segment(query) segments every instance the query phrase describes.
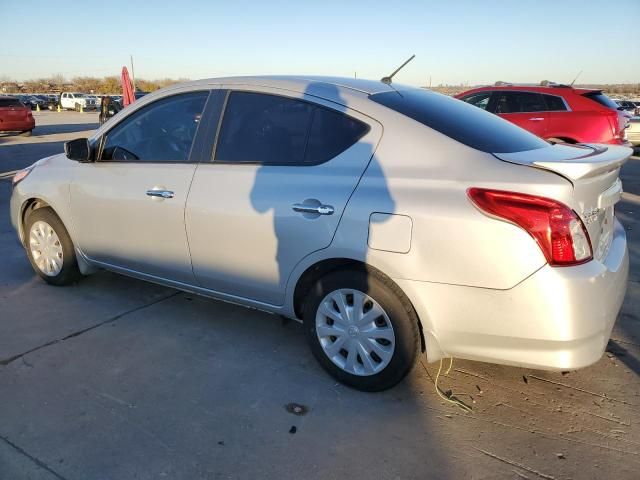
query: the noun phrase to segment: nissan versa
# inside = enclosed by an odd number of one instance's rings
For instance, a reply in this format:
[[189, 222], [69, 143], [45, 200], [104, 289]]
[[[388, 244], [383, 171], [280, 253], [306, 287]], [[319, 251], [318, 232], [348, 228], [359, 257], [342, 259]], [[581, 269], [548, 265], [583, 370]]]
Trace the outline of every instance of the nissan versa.
[[505, 120], [466, 103], [425, 90], [372, 81], [315, 77], [253, 77], [214, 79], [181, 84], [145, 96], [101, 126], [91, 138], [68, 141], [64, 153], [43, 159], [15, 175], [10, 215], [34, 270], [49, 284], [66, 285], [100, 268], [302, 320], [311, 350], [322, 366], [339, 380], [361, 390], [381, 390], [393, 386], [409, 372], [422, 350], [430, 362], [449, 356], [560, 371], [587, 366], [601, 357], [624, 297], [628, 272], [628, 254], [624, 230], [613, 214], [622, 193], [619, 172], [632, 150], [614, 145], [552, 145]]

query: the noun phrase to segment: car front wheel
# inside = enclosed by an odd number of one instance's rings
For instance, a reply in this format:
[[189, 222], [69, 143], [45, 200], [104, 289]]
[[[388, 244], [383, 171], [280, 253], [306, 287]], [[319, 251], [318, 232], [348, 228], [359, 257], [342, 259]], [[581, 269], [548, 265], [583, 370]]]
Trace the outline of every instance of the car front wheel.
[[305, 304], [304, 313], [305, 332], [314, 356], [327, 371], [342, 383], [362, 391], [378, 391], [390, 388], [402, 380], [412, 368], [420, 351], [420, 336], [417, 316], [411, 304], [395, 283], [376, 270], [362, 270], [334, 271], [321, 278], [313, 288]]
[[77, 263], [74, 246], [66, 229], [61, 221], [51, 208], [46, 207], [35, 210], [29, 214], [25, 222], [25, 245], [30, 263], [38, 275], [49, 284], [60, 286], [70, 284], [78, 280], [81, 276]]

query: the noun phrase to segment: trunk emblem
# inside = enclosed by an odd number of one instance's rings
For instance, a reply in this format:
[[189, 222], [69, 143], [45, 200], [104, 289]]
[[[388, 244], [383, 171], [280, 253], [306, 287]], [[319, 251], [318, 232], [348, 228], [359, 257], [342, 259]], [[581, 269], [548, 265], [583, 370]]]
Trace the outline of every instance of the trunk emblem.
[[584, 215], [583, 213], [583, 218], [586, 225], [588, 225], [596, 221], [598, 217], [601, 212], [601, 208], [594, 207], [589, 210], [585, 211]]

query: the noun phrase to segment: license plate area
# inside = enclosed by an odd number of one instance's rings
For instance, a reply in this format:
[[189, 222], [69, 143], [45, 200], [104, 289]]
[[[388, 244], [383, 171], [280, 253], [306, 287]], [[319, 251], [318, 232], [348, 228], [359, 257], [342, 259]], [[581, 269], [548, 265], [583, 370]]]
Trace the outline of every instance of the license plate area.
[[593, 245], [592, 246], [595, 250], [594, 257], [598, 260], [605, 258], [612, 243], [614, 227], [614, 206], [612, 205], [604, 209], [600, 225], [600, 233], [597, 246]]

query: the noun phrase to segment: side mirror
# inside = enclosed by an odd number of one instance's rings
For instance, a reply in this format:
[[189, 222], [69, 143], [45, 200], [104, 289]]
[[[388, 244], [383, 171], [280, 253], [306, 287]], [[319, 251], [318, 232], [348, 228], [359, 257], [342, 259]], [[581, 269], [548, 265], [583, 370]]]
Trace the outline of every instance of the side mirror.
[[91, 161], [91, 150], [89, 142], [87, 138], [79, 138], [66, 142], [64, 145], [65, 153], [68, 158], [75, 161], [82, 162], [87, 162]]

